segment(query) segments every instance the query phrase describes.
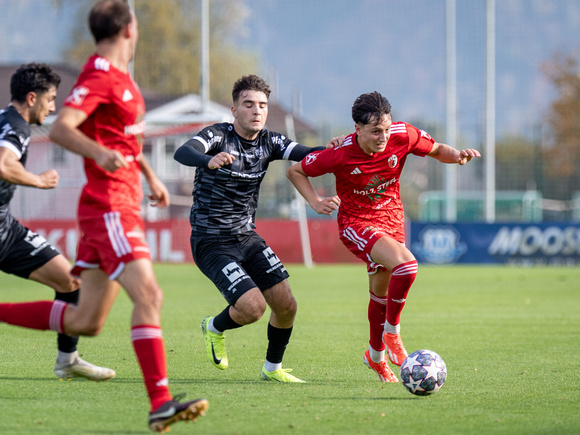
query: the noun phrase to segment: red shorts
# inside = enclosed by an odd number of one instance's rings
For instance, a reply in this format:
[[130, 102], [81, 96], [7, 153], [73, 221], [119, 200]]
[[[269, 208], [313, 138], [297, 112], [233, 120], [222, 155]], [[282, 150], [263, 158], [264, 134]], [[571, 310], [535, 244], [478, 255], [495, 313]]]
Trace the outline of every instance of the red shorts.
[[81, 234], [77, 251], [77, 259], [72, 271], [72, 275], [78, 277], [83, 270], [90, 269], [102, 269], [112, 281], [119, 276], [128, 262], [143, 258], [150, 259], [150, 251], [144, 235], [144, 224], [140, 216], [128, 213], [123, 213], [116, 211], [110, 211], [99, 216], [83, 217], [78, 220]]
[[373, 261], [370, 254], [375, 243], [382, 237], [387, 236], [396, 240], [403, 244], [400, 234], [394, 234], [387, 229], [371, 225], [367, 223], [352, 224], [339, 228], [339, 238], [349, 251], [362, 260], [367, 264], [367, 271], [369, 275], [376, 273], [379, 268], [386, 269], [382, 264]]

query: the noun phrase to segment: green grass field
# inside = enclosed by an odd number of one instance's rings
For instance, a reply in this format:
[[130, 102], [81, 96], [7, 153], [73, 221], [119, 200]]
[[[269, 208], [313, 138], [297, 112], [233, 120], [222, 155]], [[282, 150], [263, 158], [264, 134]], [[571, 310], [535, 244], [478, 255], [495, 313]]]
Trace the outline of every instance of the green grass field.
[[[399, 384], [383, 384], [361, 361], [368, 342], [367, 310], [368, 294], [364, 265], [305, 267], [289, 265], [290, 281], [300, 307], [283, 366], [309, 383], [288, 385], [267, 383], [258, 379], [265, 354], [267, 314], [256, 324], [226, 333], [230, 368], [220, 372], [207, 361], [199, 323], [203, 316], [220, 312], [225, 305], [218, 292], [194, 265], [156, 265], [157, 275], [165, 293], [163, 329], [167, 347], [171, 392], [186, 392], [189, 398], [205, 397], [211, 402], [207, 415], [194, 424], [176, 424], [171, 433], [234, 434], [439, 434], [528, 434], [533, 433], [580, 434], [580, 268], [436, 267], [421, 266], [402, 316], [402, 337], [408, 351], [427, 348], [438, 352], [447, 363], [448, 380], [440, 392], [430, 397], [415, 397]], [[58, 381], [52, 372], [56, 351], [56, 334], [0, 325], [2, 356], [0, 360], [0, 434], [147, 434], [148, 401], [130, 342], [130, 302], [123, 293], [119, 298], [100, 337], [80, 339], [79, 353], [91, 362], [115, 368], [118, 376], [106, 384], [80, 380]], [[42, 286], [4, 274], [0, 276], [2, 301], [50, 299], [53, 292]]]

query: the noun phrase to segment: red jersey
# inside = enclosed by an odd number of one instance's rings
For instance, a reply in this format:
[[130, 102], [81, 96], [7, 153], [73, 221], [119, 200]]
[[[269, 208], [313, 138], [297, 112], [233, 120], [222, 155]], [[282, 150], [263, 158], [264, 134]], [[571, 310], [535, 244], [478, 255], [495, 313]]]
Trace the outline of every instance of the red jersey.
[[400, 176], [408, 154], [414, 154], [423, 157], [431, 151], [435, 141], [425, 132], [407, 123], [399, 122], [392, 124], [389, 138], [385, 151], [371, 155], [366, 154], [356, 142], [356, 133], [349, 135], [341, 146], [309, 154], [301, 163], [303, 171], [311, 178], [332, 172], [336, 178], [336, 191], [341, 201], [338, 212], [339, 227], [343, 229], [351, 225], [368, 225], [384, 229], [396, 239], [404, 243], [404, 212], [399, 193], [400, 187]]
[[95, 54], [88, 59], [71, 93], [65, 101], [65, 106], [81, 110], [89, 116], [79, 127], [79, 130], [92, 139], [108, 148], [116, 150], [124, 155], [130, 167], [110, 172], [98, 166], [93, 159], [84, 158], [84, 166], [87, 178], [87, 182], [82, 191], [79, 203], [79, 216], [110, 211], [123, 211], [139, 213], [142, 197], [141, 171], [138, 159], [141, 153], [145, 126], [145, 104], [139, 89], [128, 73], [124, 73], [117, 69], [106, 59]]

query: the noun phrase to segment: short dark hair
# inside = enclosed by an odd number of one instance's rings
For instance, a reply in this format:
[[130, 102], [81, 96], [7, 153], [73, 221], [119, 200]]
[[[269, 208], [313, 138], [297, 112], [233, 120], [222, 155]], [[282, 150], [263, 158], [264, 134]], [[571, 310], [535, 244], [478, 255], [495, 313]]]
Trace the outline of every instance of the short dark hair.
[[124, 27], [131, 23], [132, 19], [131, 11], [128, 3], [124, 0], [101, 0], [92, 7], [89, 16], [89, 27], [96, 44], [105, 39], [112, 38], [118, 35]]
[[233, 87], [232, 94], [234, 104], [238, 99], [242, 91], [252, 90], [262, 92], [266, 95], [267, 99], [269, 96], [271, 91], [269, 86], [266, 81], [259, 77], [255, 75], [248, 75], [242, 77], [236, 81]]
[[376, 124], [380, 122], [383, 115], [391, 115], [391, 105], [388, 100], [379, 93], [377, 91], [360, 95], [355, 101], [352, 107], [352, 117], [355, 123], [362, 125], [373, 123]]
[[46, 64], [42, 63], [30, 63], [21, 65], [12, 76], [10, 86], [11, 96], [11, 100], [22, 103], [26, 100], [26, 96], [29, 92], [33, 92], [40, 94], [47, 92], [53, 84], [57, 89], [61, 81], [61, 77]]

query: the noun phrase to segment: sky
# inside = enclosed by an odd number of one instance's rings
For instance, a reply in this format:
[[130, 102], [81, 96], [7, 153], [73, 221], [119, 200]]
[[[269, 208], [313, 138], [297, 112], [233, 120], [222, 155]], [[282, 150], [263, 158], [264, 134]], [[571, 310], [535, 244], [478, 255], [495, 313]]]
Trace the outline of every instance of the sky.
[[[353, 130], [350, 109], [355, 98], [362, 93], [378, 90], [389, 99], [393, 107], [393, 118], [413, 123], [420, 127], [437, 125], [444, 135], [446, 111], [446, 0], [246, 0], [248, 11], [245, 34], [238, 41], [240, 47], [248, 48], [259, 54], [261, 60], [260, 73], [273, 87], [273, 98], [287, 108], [300, 107], [302, 114], [312, 125], [347, 134]], [[550, 60], [556, 52], [580, 57], [580, 0], [496, 0], [496, 130], [498, 137], [515, 134], [530, 136], [547, 112], [556, 92], [541, 70], [542, 63]], [[72, 29], [72, 11], [68, 8], [56, 8], [54, 0], [0, 0], [0, 40], [10, 42], [0, 44], [0, 63], [16, 63], [32, 61], [61, 62], [63, 50]], [[475, 147], [484, 143], [486, 22], [486, 0], [456, 0], [458, 123], [460, 146]], [[445, 142], [445, 137], [434, 137], [439, 141]]]

